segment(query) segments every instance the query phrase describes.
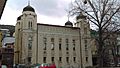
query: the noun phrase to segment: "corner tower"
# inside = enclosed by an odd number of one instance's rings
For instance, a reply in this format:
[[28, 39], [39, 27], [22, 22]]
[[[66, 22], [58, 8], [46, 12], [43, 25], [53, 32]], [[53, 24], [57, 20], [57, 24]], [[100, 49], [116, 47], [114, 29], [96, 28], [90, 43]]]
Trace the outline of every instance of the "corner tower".
[[91, 39], [90, 35], [91, 37], [90, 32], [90, 25], [87, 19], [87, 16], [82, 13], [80, 13], [76, 18], [76, 20], [75, 27], [79, 27], [81, 31], [80, 30], [81, 38], [81, 47], [82, 59], [83, 67], [92, 66], [92, 60], [91, 47]]
[[16, 40], [15, 45], [15, 63], [19, 64], [23, 64], [30, 65], [36, 62], [36, 60], [34, 56], [36, 55], [36, 51], [35, 48], [37, 44], [36, 45], [37, 31], [37, 16], [35, 12], [34, 8], [29, 5], [25, 7], [24, 7], [22, 12], [22, 16], [21, 14], [17, 19], [17, 21], [15, 29], [15, 35], [16, 39], [15, 42]]
[[33, 8], [29, 5], [25, 7], [24, 7], [22, 12], [22, 16], [21, 14], [17, 19], [17, 24], [16, 25], [20, 24], [19, 25], [19, 28], [24, 29], [29, 29], [36, 30], [37, 28], [37, 16], [35, 12], [34, 8]]
[[29, 5], [24, 8], [23, 9], [22, 15], [23, 23], [23, 28], [25, 29], [29, 29], [36, 30], [37, 28], [37, 16], [35, 12], [34, 8], [33, 8]]

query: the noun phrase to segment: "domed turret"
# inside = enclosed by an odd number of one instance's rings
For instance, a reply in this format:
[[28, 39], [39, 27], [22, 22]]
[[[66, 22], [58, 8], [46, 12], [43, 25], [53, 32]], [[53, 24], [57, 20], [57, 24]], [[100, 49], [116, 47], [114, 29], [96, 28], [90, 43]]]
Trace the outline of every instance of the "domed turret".
[[77, 21], [79, 19], [86, 19], [87, 16], [83, 15], [83, 13], [81, 13], [76, 17]]
[[29, 5], [27, 6], [23, 9], [23, 13], [25, 11], [30, 11], [35, 12], [34, 8], [33, 8]]
[[69, 19], [65, 24], [65, 26], [72, 27], [73, 25], [71, 21], [70, 23]]
[[17, 19], [17, 20], [21, 20], [21, 16], [20, 15]]

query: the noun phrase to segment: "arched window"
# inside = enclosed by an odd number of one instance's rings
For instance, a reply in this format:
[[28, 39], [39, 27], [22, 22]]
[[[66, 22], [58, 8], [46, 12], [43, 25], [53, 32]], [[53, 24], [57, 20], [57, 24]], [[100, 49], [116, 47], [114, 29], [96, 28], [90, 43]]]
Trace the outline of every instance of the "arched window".
[[69, 41], [70, 40], [66, 39], [66, 50], [69, 50]]
[[59, 38], [59, 50], [61, 50], [62, 40], [63, 39]]
[[85, 49], [87, 52], [87, 46], [88, 48], [87, 44], [87, 40], [84, 40], [85, 45]]
[[54, 38], [51, 38], [51, 49], [54, 50]]
[[30, 20], [28, 23], [28, 27], [30, 30]]
[[75, 51], [75, 40], [73, 38], [73, 51]]
[[31, 29], [32, 27], [32, 22], [30, 23], [31, 25]]
[[46, 48], [47, 44], [47, 38], [45, 37], [43, 37], [44, 48], [42, 49], [46, 50], [47, 46]]
[[29, 37], [28, 40], [28, 49], [31, 50], [32, 48], [32, 37]]
[[87, 28], [85, 26], [84, 30], [84, 34], [87, 34]]
[[30, 20], [28, 23], [28, 28], [31, 29], [32, 29], [32, 22]]

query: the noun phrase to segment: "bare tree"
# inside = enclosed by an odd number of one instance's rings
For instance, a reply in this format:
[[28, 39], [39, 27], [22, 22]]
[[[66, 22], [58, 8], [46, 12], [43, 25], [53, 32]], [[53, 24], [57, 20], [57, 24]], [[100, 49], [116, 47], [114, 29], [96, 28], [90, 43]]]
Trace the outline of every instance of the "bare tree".
[[[118, 32], [120, 29], [120, 11], [119, 13], [120, 7], [120, 1], [118, 0], [75, 0], [72, 4], [70, 12], [71, 12], [71, 15], [79, 15], [81, 12], [85, 14], [90, 22], [91, 23], [96, 27], [98, 34], [98, 36], [96, 37], [98, 44], [97, 46], [98, 50], [97, 55], [98, 53], [98, 65], [99, 67], [103, 67], [103, 58], [104, 54], [103, 54], [106, 49], [106, 46], [104, 42], [110, 35], [111, 34]], [[104, 34], [104, 33], [108, 33], [109, 34]]]

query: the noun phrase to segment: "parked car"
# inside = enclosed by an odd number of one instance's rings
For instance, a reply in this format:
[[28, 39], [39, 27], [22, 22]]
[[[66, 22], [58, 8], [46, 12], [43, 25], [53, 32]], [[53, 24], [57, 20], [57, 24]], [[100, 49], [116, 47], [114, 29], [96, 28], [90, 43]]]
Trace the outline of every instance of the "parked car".
[[13, 68], [26, 68], [26, 65], [24, 64], [15, 64], [14, 63]]
[[54, 64], [40, 64], [42, 65], [38, 68], [56, 68], [56, 65]]
[[7, 68], [7, 66], [6, 65], [2, 65], [1, 68]]
[[41, 64], [39, 68], [48, 68], [49, 65], [44, 63], [45, 64]]

